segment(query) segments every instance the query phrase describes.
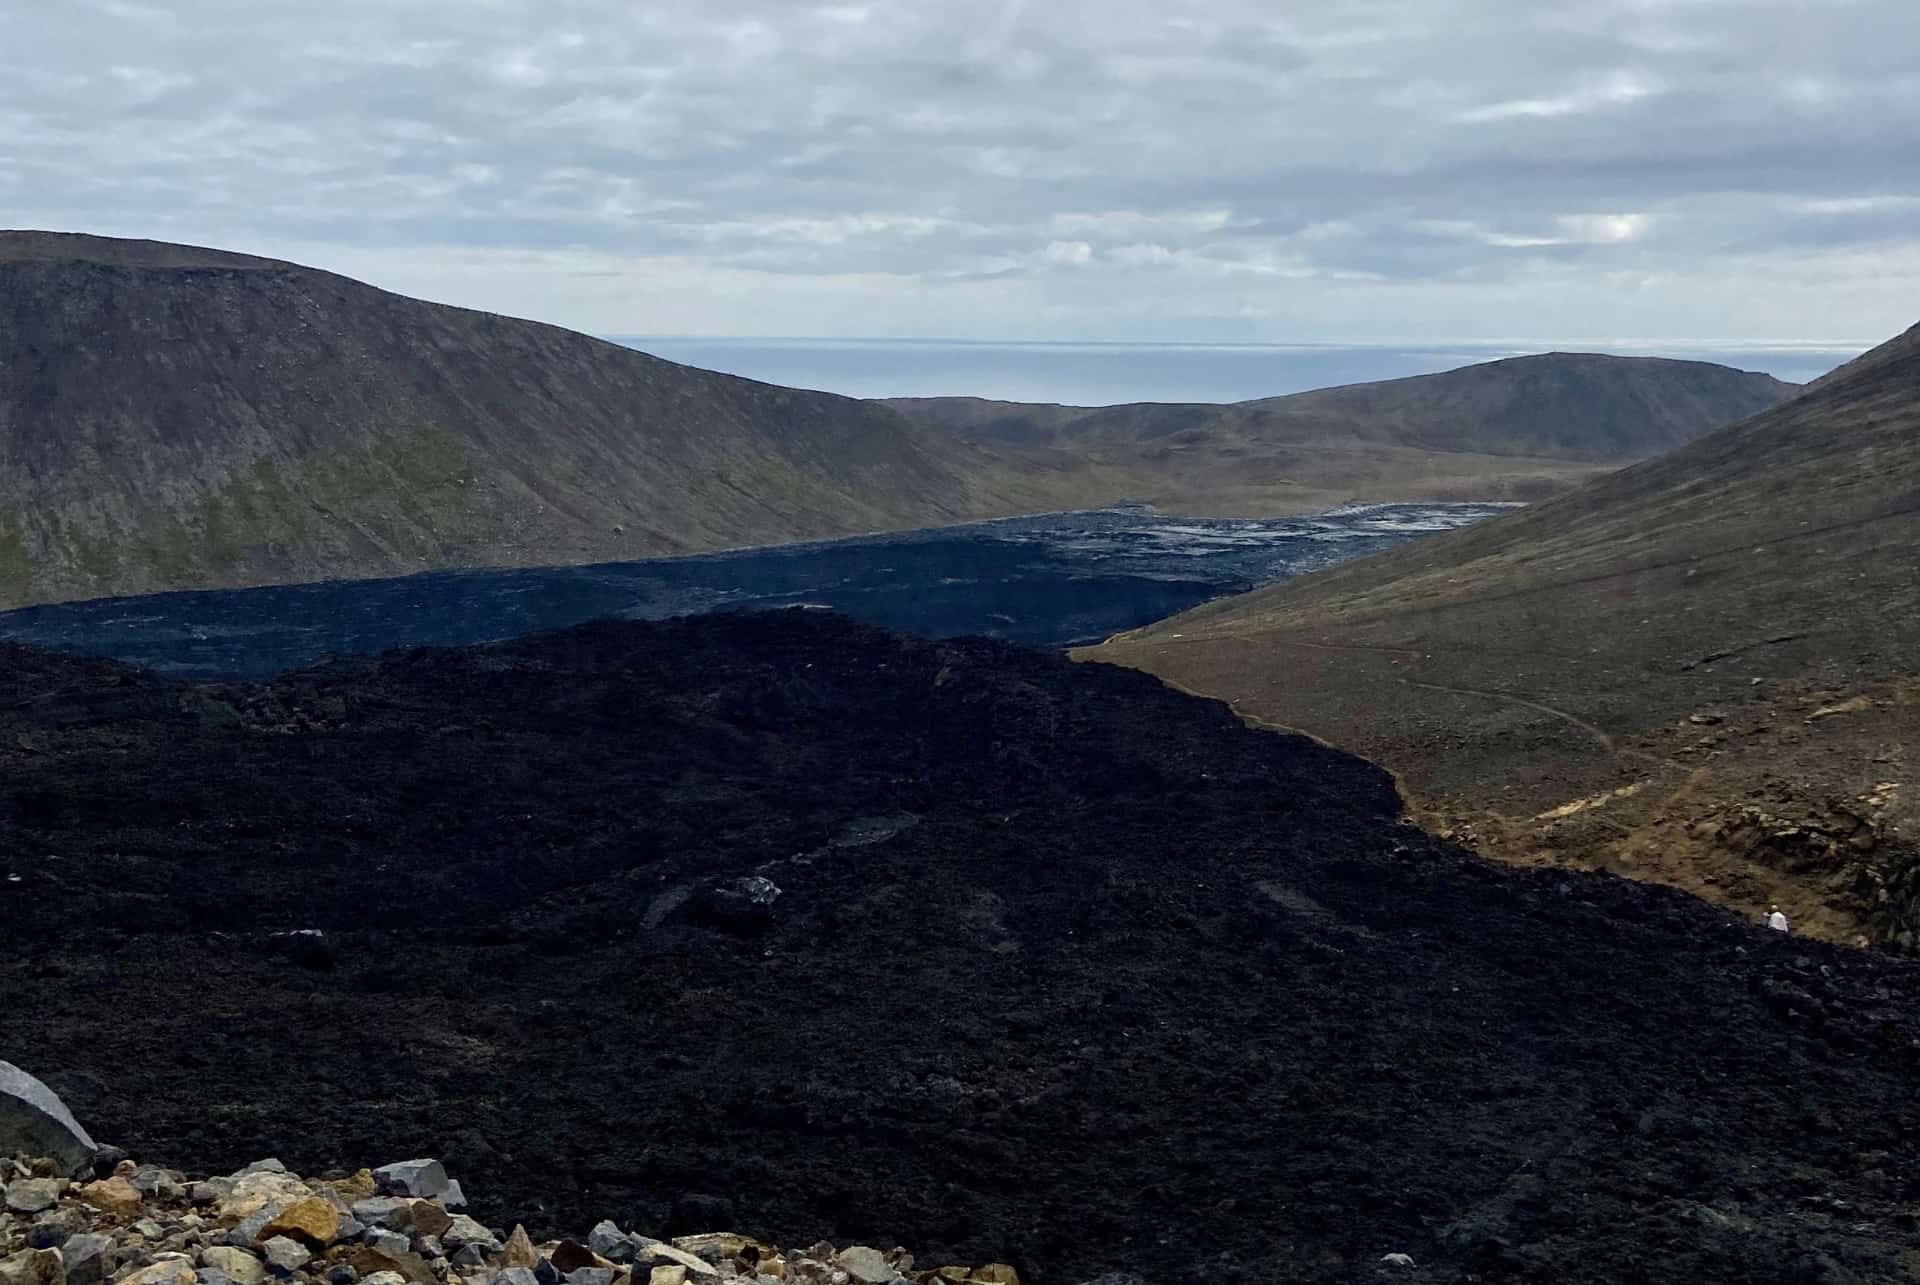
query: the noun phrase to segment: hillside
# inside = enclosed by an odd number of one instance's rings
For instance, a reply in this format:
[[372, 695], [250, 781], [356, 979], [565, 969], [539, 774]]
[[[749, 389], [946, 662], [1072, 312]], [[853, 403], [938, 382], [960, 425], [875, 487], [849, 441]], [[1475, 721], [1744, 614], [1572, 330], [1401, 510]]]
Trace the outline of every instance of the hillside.
[[200, 1172], [225, 1173], [268, 1154], [309, 1175], [431, 1155], [456, 1172], [482, 1223], [546, 1235], [592, 1224], [913, 1247], [922, 1264], [1005, 1262], [1031, 1285], [1077, 1285], [1112, 1270], [1175, 1283], [1375, 1281], [1389, 1252], [1411, 1256], [1406, 1282], [1892, 1281], [1911, 1270], [1920, 966], [1774, 933], [1668, 890], [1601, 876], [1503, 869], [1404, 825], [1384, 772], [1301, 739], [1256, 731], [1139, 673], [983, 641], [919, 642], [814, 612], [595, 625], [503, 645], [336, 663], [261, 684], [182, 684], [108, 663], [0, 647], [1, 1046], [23, 1050], [96, 1138]]
[[1016, 459], [1051, 455], [1081, 463], [1107, 478], [1110, 486], [1174, 511], [1202, 514], [1288, 513], [1358, 499], [1539, 499], [1637, 458], [1653, 455], [1766, 409], [1797, 392], [1796, 386], [1759, 374], [1701, 362], [1554, 353], [1482, 363], [1438, 374], [1334, 388], [1228, 405], [1136, 404], [1091, 408], [997, 402], [973, 398], [889, 399], [885, 404], [930, 427]]
[[1920, 852], [1913, 776], [1920, 716], [1920, 327], [1816, 382], [1799, 399], [1541, 506], [1179, 616], [1109, 642], [1089, 655], [1146, 667], [1187, 688], [1231, 699], [1247, 715], [1310, 731], [1395, 769], [1434, 823], [1516, 861], [1589, 864], [1675, 884], [1751, 911], [1775, 899], [1810, 930], [1914, 946], [1920, 938]]
[[[1551, 356], [1232, 407], [1017, 408], [1015, 429], [992, 403], [882, 404], [789, 389], [678, 365], [554, 327], [408, 299], [325, 272], [218, 250], [56, 233], [0, 231], [0, 608], [85, 597], [399, 574], [427, 569], [610, 561], [1148, 499], [1177, 512], [1247, 515], [1309, 512], [1352, 500], [1536, 498], [1782, 395], [1785, 384], [1708, 365]], [[1631, 404], [1659, 426], [1638, 437], [1618, 431]]]
[[48, 233], [0, 232], [0, 606], [110, 594], [390, 574], [451, 566], [580, 563], [914, 526], [1055, 507], [1055, 497], [951, 439], [923, 433], [881, 406], [695, 370], [550, 326], [421, 302], [297, 265], [190, 247]]

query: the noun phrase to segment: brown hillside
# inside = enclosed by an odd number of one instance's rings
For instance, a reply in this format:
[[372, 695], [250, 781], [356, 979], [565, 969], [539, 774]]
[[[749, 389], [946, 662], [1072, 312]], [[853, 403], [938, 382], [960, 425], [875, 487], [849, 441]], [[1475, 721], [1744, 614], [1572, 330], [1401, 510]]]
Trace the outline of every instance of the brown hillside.
[[1432, 819], [1514, 860], [1594, 865], [1672, 883], [1750, 910], [1777, 898], [1809, 930], [1913, 944], [1919, 923], [1913, 774], [1920, 724], [1920, 327], [1825, 378], [1797, 400], [1530, 510], [1178, 616], [1088, 653], [1148, 668], [1185, 687], [1230, 699], [1246, 714], [1303, 728], [1397, 770]]
[[917, 421], [1016, 460], [1065, 459], [1089, 470], [1116, 491], [1182, 514], [1273, 515], [1307, 511], [1353, 500], [1543, 499], [1637, 458], [1653, 455], [1771, 407], [1798, 390], [1779, 379], [1708, 363], [1584, 354], [1551, 353], [1478, 364], [1445, 373], [1334, 388], [1228, 405], [1144, 403], [1095, 408], [997, 402], [974, 398], [893, 399], [886, 403]]

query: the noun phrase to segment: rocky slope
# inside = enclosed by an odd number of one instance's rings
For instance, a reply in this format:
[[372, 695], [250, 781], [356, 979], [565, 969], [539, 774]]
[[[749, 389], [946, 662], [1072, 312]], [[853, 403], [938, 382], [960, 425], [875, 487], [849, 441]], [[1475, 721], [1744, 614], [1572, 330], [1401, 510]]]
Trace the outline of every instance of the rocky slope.
[[[659, 1240], [601, 1219], [587, 1234], [535, 1244], [523, 1225], [491, 1229], [465, 1213], [465, 1194], [436, 1159], [408, 1161], [306, 1180], [276, 1159], [257, 1160], [230, 1174], [192, 1178], [178, 1170], [113, 1157], [114, 1149], [74, 1182], [50, 1159], [0, 1160], [6, 1207], [0, 1211], [0, 1280], [12, 1285], [244, 1285], [561, 1285], [723, 1285], [727, 1282], [813, 1285], [1022, 1285], [1009, 1264], [917, 1266], [908, 1250], [820, 1243], [786, 1250], [729, 1232], [711, 1231]], [[1109, 1278], [1102, 1285], [1138, 1285], [1137, 1278]]]
[[441, 1156], [467, 1183], [477, 1221], [546, 1238], [606, 1219], [663, 1234], [729, 1229], [770, 1244], [907, 1244], [927, 1263], [1006, 1263], [1035, 1285], [1131, 1270], [1155, 1282], [1542, 1281], [1889, 1281], [1915, 1270], [1920, 1179], [1906, 1144], [1920, 1127], [1920, 967], [1767, 930], [1669, 890], [1603, 876], [1498, 868], [1404, 824], [1384, 773], [1304, 739], [1259, 732], [1140, 673], [982, 642], [914, 642], [814, 612], [583, 628], [511, 644], [339, 663], [262, 684], [182, 685], [114, 665], [13, 648], [0, 653], [1, 1048], [22, 1049], [99, 1138], [204, 1174], [277, 1152], [303, 1173], [345, 1172], [401, 1154]]
[[1799, 389], [1769, 376], [1702, 362], [1554, 353], [1483, 363], [1433, 375], [1333, 388], [1230, 405], [1140, 404], [1093, 408], [1008, 403], [969, 398], [894, 399], [885, 403], [918, 421], [1016, 458], [1070, 460], [1105, 477], [1108, 485], [1173, 510], [1198, 513], [1290, 512], [1355, 499], [1538, 499], [1626, 462], [1661, 452], [1778, 404]]
[[1306, 730], [1371, 757], [1398, 772], [1431, 822], [1512, 860], [1598, 866], [1675, 884], [1751, 911], [1777, 900], [1808, 930], [1912, 948], [1920, 941], [1920, 822], [1913, 778], [1920, 716], [1920, 327], [1821, 380], [1795, 401], [1544, 505], [1180, 616], [1111, 641], [1090, 655], [1146, 667], [1188, 688], [1231, 699], [1247, 715]]
[[931, 524], [1052, 507], [1052, 496], [948, 438], [922, 432], [882, 406], [698, 371], [554, 327], [420, 302], [292, 264], [191, 247], [47, 233], [0, 232], [0, 606], [143, 591], [404, 573], [434, 567], [576, 563]]

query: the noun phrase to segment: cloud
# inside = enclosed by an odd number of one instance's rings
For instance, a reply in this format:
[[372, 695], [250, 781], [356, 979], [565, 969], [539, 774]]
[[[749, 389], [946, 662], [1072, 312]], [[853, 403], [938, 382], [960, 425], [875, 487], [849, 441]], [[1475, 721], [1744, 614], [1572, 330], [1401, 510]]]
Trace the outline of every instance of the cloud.
[[1379, 342], [1588, 335], [1869, 340], [1910, 323], [1920, 284], [1919, 5], [1889, 0], [1334, 0], [1280, 11], [1260, 0], [1059, 0], [955, 5], [928, 0], [578, 0], [561, 7], [530, 0], [340, 0], [309, 6], [241, 0], [79, 0], [11, 14], [0, 58], [0, 201], [10, 222], [218, 244], [302, 259], [399, 288], [600, 331]]

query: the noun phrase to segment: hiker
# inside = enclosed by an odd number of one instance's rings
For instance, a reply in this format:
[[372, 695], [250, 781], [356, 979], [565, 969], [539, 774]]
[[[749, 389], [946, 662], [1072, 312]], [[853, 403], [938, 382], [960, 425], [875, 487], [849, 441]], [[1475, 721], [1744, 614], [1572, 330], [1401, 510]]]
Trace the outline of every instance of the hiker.
[[1789, 931], [1789, 921], [1777, 904], [1771, 905], [1766, 921], [1768, 928], [1784, 933]]

